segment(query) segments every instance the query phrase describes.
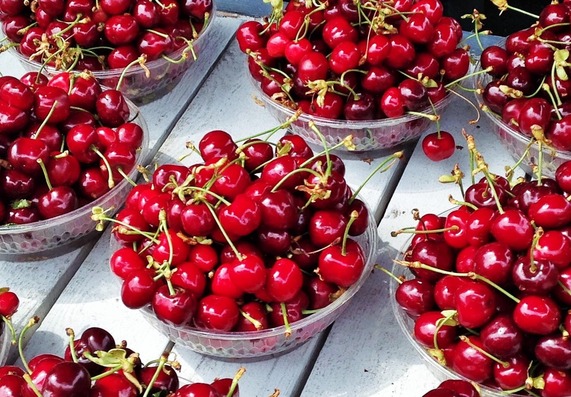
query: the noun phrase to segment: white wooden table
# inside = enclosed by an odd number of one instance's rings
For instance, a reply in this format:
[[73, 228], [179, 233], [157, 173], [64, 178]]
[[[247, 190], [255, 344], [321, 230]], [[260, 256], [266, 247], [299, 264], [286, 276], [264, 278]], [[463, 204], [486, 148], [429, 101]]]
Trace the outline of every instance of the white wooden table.
[[[232, 376], [241, 365], [248, 369], [240, 384], [242, 396], [269, 396], [277, 387], [283, 396], [419, 396], [438, 383], [426, 368], [400, 331], [391, 312], [387, 277], [380, 272], [374, 272], [340, 319], [328, 330], [295, 350], [278, 357], [255, 362], [223, 361], [207, 357], [176, 346], [174, 351], [182, 365], [181, 375], [193, 381], [211, 381], [215, 378]], [[21, 298], [21, 307], [15, 318], [19, 329], [35, 314], [43, 320], [26, 341], [25, 354], [30, 357], [43, 352], [62, 353], [67, 341], [65, 330], [68, 326], [79, 332], [90, 326], [100, 326], [110, 331], [117, 340], [125, 339], [147, 360], [158, 357], [168, 342], [167, 338], [148, 325], [140, 313], [124, 308], [119, 298], [119, 285], [108, 268], [110, 238], [108, 230], [88, 245], [62, 256], [45, 261], [24, 263], [0, 262], [0, 286], [10, 286]], [[174, 90], [156, 102], [143, 106], [141, 110], [148, 124], [151, 137], [151, 155], [159, 162], [166, 162], [185, 153], [184, 143], [190, 140], [197, 142], [206, 131], [221, 128], [240, 138], [276, 126], [275, 120], [254, 100], [255, 91], [246, 77], [245, 56], [240, 53], [233, 39], [234, 32], [243, 19], [234, 15], [220, 13], [208, 49]], [[374, 211], [379, 227], [381, 249], [377, 262], [388, 266], [406, 237], [391, 238], [390, 231], [412, 224], [411, 210], [416, 207], [422, 212], [439, 212], [449, 207], [447, 198], [450, 193], [459, 194], [455, 186], [438, 184], [438, 176], [449, 173], [457, 162], [468, 168], [466, 150], [458, 150], [452, 158], [439, 163], [433, 163], [426, 159], [419, 147], [412, 144], [405, 148], [406, 158], [387, 172], [375, 175], [361, 194]], [[476, 126], [467, 123], [476, 114], [465, 102], [455, 99], [443, 116], [442, 128], [455, 134], [458, 145], [464, 145], [459, 133], [463, 127], [475, 136], [492, 167], [499, 172], [511, 161], [483, 119]], [[371, 159], [369, 154], [344, 154], [348, 182], [357, 187], [375, 166], [386, 158], [380, 157]], [[20, 76], [23, 72], [7, 53], [0, 56], [0, 72]], [[13, 349], [8, 362], [14, 362], [18, 356]]]

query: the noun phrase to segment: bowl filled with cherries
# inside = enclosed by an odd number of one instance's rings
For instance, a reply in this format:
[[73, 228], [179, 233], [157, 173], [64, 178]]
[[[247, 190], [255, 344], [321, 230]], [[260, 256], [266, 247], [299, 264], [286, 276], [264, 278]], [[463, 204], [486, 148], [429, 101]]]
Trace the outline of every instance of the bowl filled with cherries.
[[104, 89], [90, 73], [59, 72], [48, 77], [31, 71], [20, 78], [9, 76], [0, 76], [0, 96], [2, 103], [0, 122], [0, 256], [6, 259], [37, 259], [61, 253], [86, 242], [96, 231], [90, 219], [92, 205], [103, 205], [113, 213], [119, 209], [137, 172], [136, 165], [144, 161], [148, 140], [147, 127], [137, 107], [118, 90]]
[[267, 22], [247, 21], [237, 31], [236, 37], [241, 50], [248, 55], [248, 71], [258, 96], [276, 119], [283, 122], [299, 111], [299, 118], [288, 128], [313, 143], [322, 144], [321, 139], [310, 126], [311, 122], [318, 126], [328, 145], [335, 145], [351, 134], [355, 150], [364, 151], [386, 149], [416, 139], [440, 114], [451, 99], [450, 89], [467, 74], [470, 64], [468, 50], [458, 45], [462, 39], [462, 29], [456, 20], [443, 15], [442, 2], [421, 0], [416, 2], [397, 2], [394, 6], [381, 1], [361, 2], [314, 2], [290, 1], [283, 12], [276, 8]]
[[[17, 365], [0, 365], [0, 388], [5, 396], [41, 395], [46, 396], [92, 396], [97, 397], [120, 396], [133, 396], [194, 397], [198, 396], [221, 397], [238, 397], [240, 393], [239, 381], [246, 369], [241, 367], [233, 377], [219, 377], [209, 382], [203, 380], [192, 382], [180, 375], [181, 366], [171, 354], [172, 344], [168, 345], [159, 358], [146, 362], [128, 341], [117, 341], [111, 333], [101, 327], [91, 326], [76, 334], [72, 328], [66, 329], [67, 337], [71, 339], [67, 346], [57, 352], [44, 352], [31, 357], [25, 357], [21, 352], [20, 361]], [[29, 322], [33, 327], [40, 319], [34, 318]]]
[[552, 176], [560, 163], [571, 159], [571, 88], [568, 77], [568, 46], [570, 42], [566, 29], [571, 15], [566, 4], [548, 4], [539, 15], [537, 23], [530, 27], [510, 34], [501, 43], [484, 48], [477, 68], [488, 73], [477, 75], [475, 79], [476, 97], [486, 116], [492, 121], [493, 129], [509, 152], [527, 173], [536, 172], [540, 163], [543, 173], [548, 176]]
[[478, 383], [483, 396], [540, 395], [544, 397], [559, 397], [568, 395], [571, 388], [571, 349], [569, 344], [571, 291], [571, 245], [568, 232], [571, 221], [571, 205], [568, 199], [571, 187], [571, 162], [564, 162], [557, 169], [553, 179], [523, 180], [511, 185], [506, 178], [493, 174], [485, 167], [481, 168], [482, 179], [466, 188], [462, 204], [443, 214], [426, 213], [418, 217], [413, 236], [396, 259], [392, 271], [399, 282], [391, 284], [393, 311], [406, 337], [439, 379], [462, 378]]
[[137, 103], [147, 103], [164, 95], [180, 82], [185, 73], [198, 58], [207, 42], [215, 15], [214, 3], [210, 0], [171, 0], [156, 2], [145, 0], [63, 1], [65, 0], [28, 2], [14, 1], [3, 1], [0, 7], [3, 32], [9, 42], [6, 46], [29, 71], [45, 70], [49, 72], [64, 70], [91, 71], [101, 84], [108, 87], [119, 87], [126, 96]]
[[348, 185], [344, 177], [345, 165], [339, 157], [328, 152], [315, 153], [303, 138], [289, 133], [273, 143], [257, 138], [235, 142], [229, 133], [217, 129], [204, 134], [197, 146], [201, 158], [191, 165], [165, 163], [156, 168], [148, 182], [134, 187], [126, 200], [125, 207], [112, 219], [106, 217], [103, 208], [94, 212], [94, 220], [113, 222], [111, 269], [121, 282], [121, 299], [128, 308], [142, 309], [145, 319], [178, 344], [204, 354], [222, 358], [261, 358], [285, 352], [302, 344], [325, 329], [343, 312], [370, 274], [377, 254], [376, 223], [364, 203]]

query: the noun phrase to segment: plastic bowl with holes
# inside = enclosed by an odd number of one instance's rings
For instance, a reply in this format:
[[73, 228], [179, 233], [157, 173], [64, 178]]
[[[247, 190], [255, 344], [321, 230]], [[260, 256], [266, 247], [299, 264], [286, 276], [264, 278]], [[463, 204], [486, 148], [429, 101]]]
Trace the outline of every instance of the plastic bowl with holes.
[[[95, 228], [96, 224], [91, 218], [93, 207], [97, 206], [108, 210], [107, 215], [112, 216], [123, 204], [126, 197], [132, 186], [128, 180], [124, 179], [109, 191], [97, 199], [71, 212], [49, 219], [21, 225], [0, 225], [0, 259], [20, 261], [40, 260], [60, 255], [81, 246], [98, 233]], [[128, 101], [130, 112], [129, 120], [141, 126], [144, 134], [141, 146], [137, 151], [135, 165], [140, 164], [144, 161], [148, 149], [149, 141], [147, 125], [138, 108], [132, 102]], [[127, 174], [131, 180], [135, 180], [138, 173], [136, 165]]]
[[[441, 382], [448, 379], [457, 379], [470, 380], [463, 377], [451, 369], [441, 364], [432, 356], [427, 351], [415, 338], [414, 333], [414, 319], [409, 316], [401, 307], [394, 298], [398, 284], [391, 281], [390, 286], [391, 305], [398, 324], [407, 339], [420, 356], [431, 373]], [[510, 397], [515, 395], [505, 393], [505, 391], [478, 384], [481, 397]], [[399, 277], [403, 276], [406, 280], [413, 277], [412, 273], [404, 266], [398, 264], [394, 264], [391, 271], [395, 276]], [[401, 260], [410, 244], [411, 238], [406, 243], [402, 248], [396, 259]]]
[[[542, 164], [542, 175], [545, 177], [553, 177], [558, 166], [562, 163], [571, 159], [571, 152], [567, 151], [557, 150], [544, 144], [540, 152], [538, 141], [532, 141], [529, 137], [516, 130], [503, 121], [501, 116], [490, 110], [487, 110], [482, 112], [491, 123], [492, 129], [515, 162], [519, 162], [519, 167], [528, 174], [532, 175], [540, 160]], [[474, 88], [485, 88], [488, 83], [492, 81], [492, 76], [485, 74], [475, 75], [474, 80]], [[476, 99], [480, 108], [486, 104], [481, 94], [476, 91]], [[475, 70], [481, 70], [480, 64], [478, 63]]]
[[[119, 89], [132, 101], [139, 105], [151, 102], [163, 96], [174, 88], [182, 79], [188, 69], [197, 61], [198, 65], [202, 53], [212, 32], [216, 13], [215, 3], [208, 19], [196, 39], [188, 46], [183, 47], [167, 56], [175, 62], [160, 58], [145, 63], [145, 69], [138, 64], [128, 68], [124, 73], [124, 69], [111, 69], [91, 72], [101, 85], [112, 88], [116, 88], [121, 76], [122, 80]], [[37, 61], [31, 60], [19, 52], [16, 47], [11, 47], [9, 51], [14, 54], [27, 71], [38, 71], [41, 65]], [[43, 72], [52, 73], [57, 72], [53, 68], [46, 67]]]
[[[188, 326], [173, 326], [162, 321], [157, 318], [150, 307], [141, 309], [147, 321], [179, 346], [184, 346], [198, 353], [223, 359], [262, 359], [288, 352], [301, 345], [324, 330], [336, 320], [347, 307], [350, 301], [361, 288], [372, 271], [377, 255], [377, 228], [375, 220], [370, 216], [368, 229], [361, 235], [354, 238], [360, 245], [366, 256], [366, 262], [365, 267], [359, 279], [338, 298], [324, 308], [295, 322], [291, 323], [291, 335], [286, 335], [285, 325], [255, 332], [217, 332], [202, 330]], [[112, 244], [119, 245], [112, 236]]]
[[[309, 125], [312, 120], [320, 132], [324, 137], [329, 147], [338, 144], [350, 135], [355, 146], [353, 150], [359, 152], [385, 150], [417, 139], [433, 122], [428, 118], [421, 115], [406, 114], [400, 117], [358, 121], [348, 120], [337, 120], [302, 114], [290, 125], [289, 130], [293, 133], [301, 136], [309, 142], [322, 146], [322, 141]], [[274, 100], [261, 90], [260, 83], [253, 78], [250, 73], [247, 73], [256, 90], [256, 94], [261, 100], [272, 116], [281, 124], [291, 119], [296, 114], [294, 110]], [[434, 109], [430, 106], [417, 112], [429, 115], [441, 114], [451, 102], [453, 95], [449, 93], [442, 100], [435, 104]], [[346, 146], [340, 146], [338, 150], [347, 150]]]

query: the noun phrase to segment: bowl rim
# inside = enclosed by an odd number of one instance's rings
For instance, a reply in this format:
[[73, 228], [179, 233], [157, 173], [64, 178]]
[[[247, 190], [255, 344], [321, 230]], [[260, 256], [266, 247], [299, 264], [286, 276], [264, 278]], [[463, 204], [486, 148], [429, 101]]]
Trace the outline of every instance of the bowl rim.
[[[459, 379], [473, 382], [472, 380], [459, 374], [450, 368], [437, 362], [413, 336], [413, 332], [407, 323], [407, 320], [414, 322], [414, 319], [410, 317], [398, 303], [395, 298], [395, 293], [398, 286], [392, 280], [389, 284], [389, 292], [393, 314], [401, 331], [405, 336], [407, 340], [417, 352], [431, 372], [437, 371], [441, 376], [445, 376], [448, 379]], [[477, 383], [481, 393], [481, 397], [516, 397], [520, 395], [506, 394], [502, 389], [494, 389], [481, 383]], [[409, 269], [402, 266], [394, 262], [390, 271], [396, 276], [403, 275], [412, 275]], [[396, 255], [396, 259], [400, 260], [406, 251], [412, 240], [413, 236], [409, 236]], [[446, 215], [459, 207], [453, 207], [440, 213], [439, 216]]]
[[[363, 201], [369, 211], [368, 217], [369, 221], [368, 227], [364, 233], [353, 238], [361, 239], [368, 238], [369, 246], [368, 252], [365, 252], [366, 258], [366, 262], [363, 270], [359, 278], [355, 283], [345, 290], [341, 296], [328, 305], [305, 317], [290, 324], [291, 334], [290, 339], [295, 341], [295, 333], [300, 330], [313, 324], [321, 321], [328, 317], [331, 313], [346, 306], [352, 297], [359, 291], [373, 271], [378, 251], [379, 238], [377, 230], [377, 223], [367, 204]], [[157, 318], [150, 307], [149, 304], [140, 309], [143, 313], [147, 321], [160, 324], [161, 328], [165, 328], [196, 337], [228, 341], [240, 341], [247, 340], [252, 342], [276, 336], [285, 335], [285, 326], [278, 326], [258, 331], [236, 332], [232, 332], [200, 329], [187, 325], [180, 325], [176, 326], [165, 322]], [[112, 245], [118, 245], [118, 243], [111, 234]], [[269, 351], [264, 355], [277, 353], [273, 351]], [[334, 320], [331, 320], [326, 326], [330, 325]]]
[[[326, 126], [330, 128], [349, 129], [369, 129], [384, 128], [414, 121], [423, 118], [429, 119], [419, 114], [414, 114], [406, 113], [402, 116], [396, 117], [388, 117], [379, 119], [361, 120], [332, 119], [301, 113], [297, 118], [295, 122], [303, 122], [307, 123], [311, 121], [320, 126]], [[294, 116], [296, 112], [292, 109], [274, 100], [261, 90], [260, 84], [252, 75], [247, 68], [246, 73], [250, 81], [263, 101], [279, 111], [286, 114], [289, 118]], [[452, 89], [447, 89], [447, 93], [443, 99], [433, 105], [437, 115], [450, 103], [453, 97]], [[427, 112], [427, 110], [433, 110], [431, 105], [414, 112], [417, 113], [424, 113], [427, 115], [434, 115], [434, 112]]]
[[[204, 41], [204, 37], [208, 36], [211, 30], [217, 15], [216, 3], [213, 0], [211, 12], [208, 19], [196, 38], [191, 41], [193, 46], [200, 44]], [[101, 70], [89, 71], [95, 77], [99, 79], [104, 78], [119, 78], [123, 73], [124, 68], [114, 68]], [[9, 46], [8, 51], [16, 56], [19, 61], [23, 62], [33, 68], [38, 68], [42, 66], [38, 61], [32, 60], [21, 53], [17, 48], [19, 46]], [[164, 65], [168, 65], [171, 63], [161, 57], [151, 61], [145, 62], [145, 67], [151, 70], [158, 68]], [[123, 74], [127, 77], [144, 72], [144, 70], [139, 64], [135, 64]], [[177, 57], [182, 56], [183, 52], [188, 51], [188, 47], [184, 46], [173, 52], [167, 55]], [[51, 74], [66, 71], [62, 69], [57, 69], [46, 65], [44, 69]], [[191, 61], [194, 61], [192, 57], [188, 57], [186, 61], [180, 64], [187, 64]], [[2, 32], [5, 37], [4, 27], [2, 27]], [[81, 70], [75, 70], [77, 73]]]
[[[93, 207], [99, 206], [119, 191], [126, 187], [131, 182], [124, 178], [118, 183], [116, 183], [114, 187], [97, 199], [82, 206], [72, 211], [55, 217], [26, 224], [20, 224], [0, 225], [0, 235], [21, 234], [41, 230], [52, 227], [56, 224], [62, 224], [72, 219], [77, 219], [86, 216], [91, 213]], [[131, 117], [128, 121], [140, 125], [143, 131], [143, 140], [139, 148], [137, 148], [135, 164], [133, 168], [128, 174], [129, 178], [134, 180], [138, 173], [137, 165], [144, 160], [149, 149], [149, 140], [150, 142], [148, 127], [140, 109], [128, 98], [124, 95], [126, 101], [129, 107], [131, 113]], [[95, 231], [95, 222], [93, 222], [94, 228]]]

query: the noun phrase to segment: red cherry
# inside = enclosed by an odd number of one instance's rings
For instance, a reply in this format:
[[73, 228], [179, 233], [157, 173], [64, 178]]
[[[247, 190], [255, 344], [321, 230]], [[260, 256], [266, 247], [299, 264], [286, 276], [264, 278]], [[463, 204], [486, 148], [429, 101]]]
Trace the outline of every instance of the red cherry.
[[422, 141], [422, 148], [425, 155], [432, 161], [441, 161], [450, 157], [454, 154], [456, 147], [454, 137], [448, 131], [438, 131], [440, 132], [431, 133], [425, 136]]

